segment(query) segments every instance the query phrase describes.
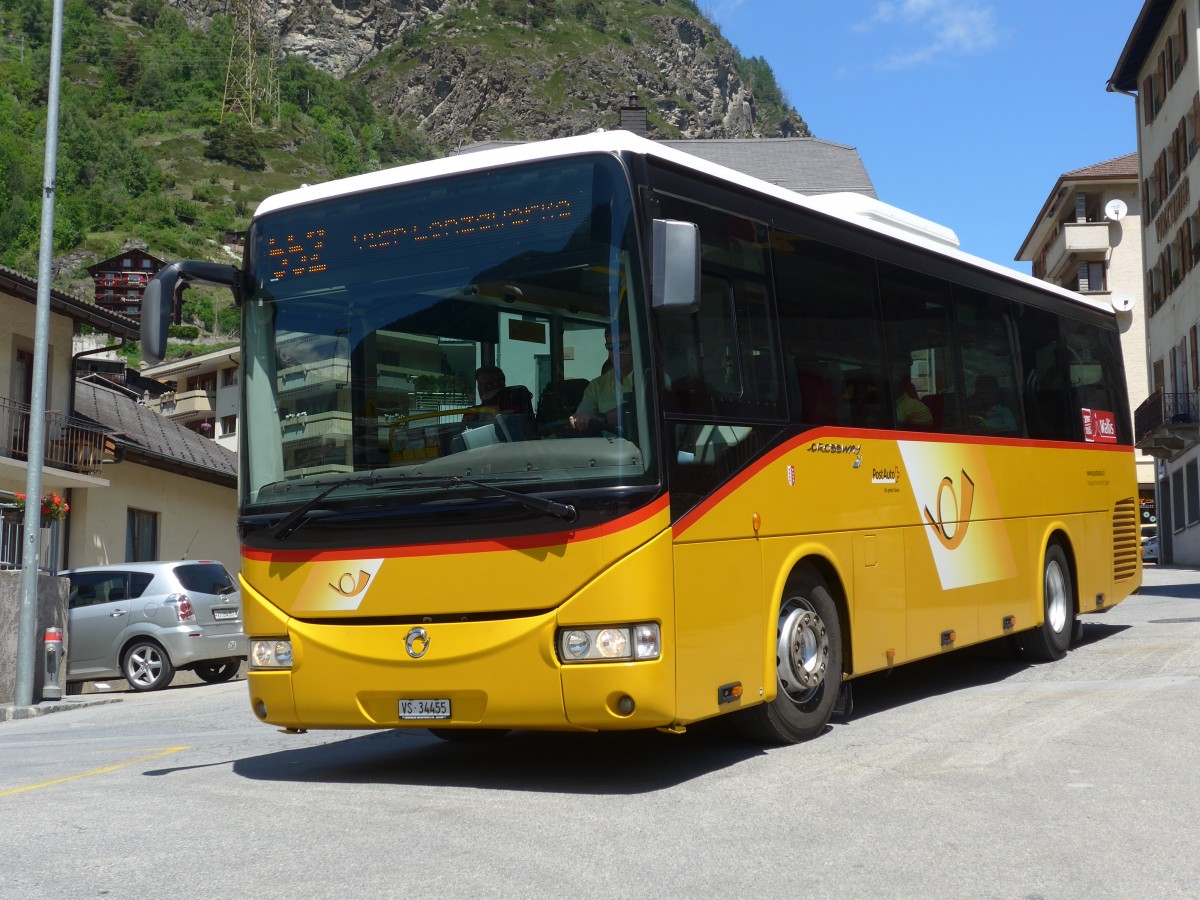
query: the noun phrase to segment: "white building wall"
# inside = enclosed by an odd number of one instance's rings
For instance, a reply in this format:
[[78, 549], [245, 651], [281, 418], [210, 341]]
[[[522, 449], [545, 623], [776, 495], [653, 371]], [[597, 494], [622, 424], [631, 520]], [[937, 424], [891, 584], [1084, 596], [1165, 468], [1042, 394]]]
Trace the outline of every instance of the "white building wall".
[[236, 489], [204, 482], [127, 461], [103, 467], [111, 486], [101, 491], [77, 490], [72, 492], [68, 562], [72, 567], [126, 562], [126, 510], [133, 508], [158, 513], [159, 559], [214, 559], [222, 562], [232, 574], [240, 569], [240, 548], [236, 530]]
[[[13, 381], [17, 350], [33, 351], [36, 328], [36, 305], [12, 298], [5, 298], [3, 316], [5, 322], [0, 331], [0, 372], [4, 372], [4, 380], [0, 384], [0, 394], [13, 400]], [[49, 374], [46, 398], [46, 410], [67, 414], [69, 400], [69, 375], [71, 354], [66, 349], [72, 346], [73, 323], [68, 317], [51, 313], [49, 320], [49, 342], [47, 369]]]
[[[1187, 115], [1200, 84], [1199, 46], [1196, 26], [1200, 18], [1200, 11], [1195, 3], [1179, 0], [1172, 7], [1138, 77], [1138, 85], [1156, 68], [1159, 53], [1165, 50], [1168, 38], [1175, 34], [1180, 12], [1187, 10], [1189, 49], [1183, 70], [1166, 93], [1162, 106], [1150, 125], [1145, 124], [1143, 105], [1145, 98], [1139, 96], [1136, 115], [1139, 134], [1139, 164], [1143, 181], [1150, 176], [1160, 155], [1168, 146], [1181, 118]], [[1155, 362], [1162, 361], [1165, 377], [1165, 390], [1169, 392], [1192, 392], [1191, 385], [1173, 385], [1170, 362], [1170, 349], [1186, 339], [1192, 326], [1200, 323], [1200, 268], [1196, 268], [1184, 277], [1181, 284], [1167, 296], [1162, 307], [1150, 317], [1148, 305], [1146, 327], [1147, 352], [1151, 376]], [[1170, 563], [1200, 565], [1200, 519], [1189, 524], [1185, 510], [1172, 508], [1169, 528], [1164, 522], [1163, 478], [1169, 481], [1200, 458], [1200, 448], [1193, 447], [1171, 460], [1158, 462], [1159, 487], [1158, 500], [1160, 532], [1168, 531], [1171, 548]], [[1199, 155], [1184, 166], [1181, 178], [1188, 178], [1190, 197], [1179, 216], [1169, 223], [1162, 241], [1158, 239], [1154, 217], [1147, 216], [1142, 232], [1144, 251], [1144, 272], [1155, 265], [1165, 245], [1174, 239], [1185, 216], [1192, 214], [1200, 203], [1200, 159]], [[1168, 205], [1165, 201], [1156, 213], [1160, 217]], [[1185, 354], [1190, 367], [1190, 346]], [[1193, 240], [1200, 238], [1193, 230]]]
[[[1126, 203], [1128, 213], [1121, 220], [1108, 223], [1111, 254], [1108, 263], [1108, 290], [1113, 298], [1123, 293], [1134, 297], [1135, 306], [1132, 312], [1118, 315], [1123, 329], [1121, 341], [1126, 376], [1130, 417], [1150, 393], [1144, 291], [1144, 266], [1142, 250], [1142, 225], [1141, 194], [1138, 184], [1115, 185], [1102, 192], [1102, 203], [1105, 207], [1114, 198]], [[1139, 485], [1153, 485], [1155, 481], [1154, 458], [1138, 453], [1137, 464], [1137, 477]]]

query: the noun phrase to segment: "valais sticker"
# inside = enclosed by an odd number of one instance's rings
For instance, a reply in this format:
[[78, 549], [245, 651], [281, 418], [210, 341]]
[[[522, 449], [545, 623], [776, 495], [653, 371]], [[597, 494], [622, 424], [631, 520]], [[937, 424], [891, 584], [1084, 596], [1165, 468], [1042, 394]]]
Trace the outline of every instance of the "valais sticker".
[[1084, 437], [1086, 442], [1116, 443], [1117, 439], [1114, 413], [1110, 411], [1096, 410], [1081, 408]]

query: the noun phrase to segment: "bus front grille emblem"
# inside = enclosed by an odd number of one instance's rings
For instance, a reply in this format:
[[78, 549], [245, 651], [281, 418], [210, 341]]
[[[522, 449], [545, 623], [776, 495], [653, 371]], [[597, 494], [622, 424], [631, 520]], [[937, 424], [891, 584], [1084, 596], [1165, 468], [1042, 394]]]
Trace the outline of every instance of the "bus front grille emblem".
[[425, 629], [420, 627], [413, 627], [407, 635], [405, 642], [405, 647], [407, 652], [412, 658], [417, 659], [421, 658], [425, 654], [429, 647], [430, 639]]

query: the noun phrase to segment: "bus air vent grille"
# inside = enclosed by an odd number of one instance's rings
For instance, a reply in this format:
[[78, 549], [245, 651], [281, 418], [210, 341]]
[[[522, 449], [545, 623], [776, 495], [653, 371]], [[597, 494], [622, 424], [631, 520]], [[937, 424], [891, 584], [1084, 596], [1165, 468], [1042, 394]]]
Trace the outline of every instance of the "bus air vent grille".
[[1120, 582], [1133, 578], [1136, 574], [1140, 550], [1139, 542], [1137, 510], [1135, 500], [1131, 498], [1116, 502], [1113, 515], [1113, 546], [1114, 580]]

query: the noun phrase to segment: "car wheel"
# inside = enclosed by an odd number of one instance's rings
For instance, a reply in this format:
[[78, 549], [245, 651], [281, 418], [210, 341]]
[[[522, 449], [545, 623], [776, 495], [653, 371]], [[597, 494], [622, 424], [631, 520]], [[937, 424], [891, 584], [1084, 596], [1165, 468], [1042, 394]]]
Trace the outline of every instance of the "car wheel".
[[1053, 544], [1047, 548], [1044, 565], [1042, 585], [1043, 611], [1043, 624], [1039, 627], [1023, 633], [1017, 636], [1018, 647], [1023, 657], [1032, 661], [1045, 662], [1056, 661], [1065, 656], [1070, 645], [1073, 632], [1075, 616], [1075, 597], [1071, 573], [1065, 552], [1059, 544]]
[[806, 567], [796, 571], [789, 581], [780, 605], [776, 631], [776, 658], [777, 692], [774, 700], [745, 710], [738, 715], [739, 725], [748, 736], [758, 741], [779, 744], [797, 743], [814, 738], [824, 730], [832, 715], [843, 675], [841, 630], [837, 607], [823, 578], [813, 569]]
[[133, 690], [140, 692], [157, 690], [167, 687], [174, 677], [175, 669], [164, 649], [154, 641], [146, 640], [138, 640], [128, 647], [123, 658], [122, 667], [123, 676]]
[[197, 664], [192, 668], [196, 675], [203, 681], [210, 684], [222, 683], [234, 678], [240, 669], [240, 659], [234, 658], [228, 659], [211, 661]]

